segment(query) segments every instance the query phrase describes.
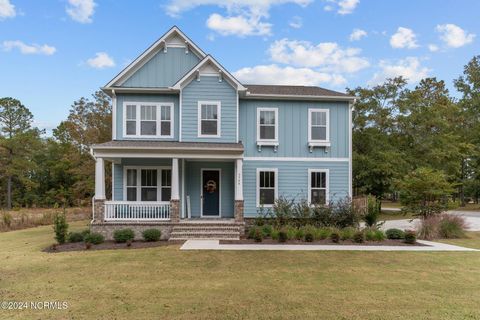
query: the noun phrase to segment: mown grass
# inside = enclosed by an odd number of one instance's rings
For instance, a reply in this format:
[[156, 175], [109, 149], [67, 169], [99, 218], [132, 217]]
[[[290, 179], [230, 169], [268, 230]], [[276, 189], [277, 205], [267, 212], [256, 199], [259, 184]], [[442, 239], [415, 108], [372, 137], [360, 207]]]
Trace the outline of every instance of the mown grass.
[[[59, 311], [10, 311], [0, 310], [0, 319], [240, 319], [480, 319], [480, 294], [477, 287], [480, 282], [480, 253], [470, 252], [457, 253], [425, 252], [320, 252], [180, 251], [178, 246], [131, 250], [89, 251], [48, 254], [39, 251], [53, 242], [52, 226], [45, 226], [0, 234], [0, 295], [2, 300], [33, 301], [61, 300], [69, 302], [69, 309]], [[83, 228], [86, 223], [71, 223], [75, 229]]]
[[480, 249], [480, 232], [466, 232], [467, 238], [457, 239], [445, 239], [437, 240], [440, 242], [456, 245], [461, 246], [477, 249]]

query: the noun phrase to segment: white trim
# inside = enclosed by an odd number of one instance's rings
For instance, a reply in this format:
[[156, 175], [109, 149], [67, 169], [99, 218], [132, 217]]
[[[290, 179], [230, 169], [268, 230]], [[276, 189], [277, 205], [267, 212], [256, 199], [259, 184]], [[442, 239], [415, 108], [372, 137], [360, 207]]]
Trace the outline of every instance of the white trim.
[[198, 159], [227, 159], [231, 160], [238, 159], [242, 158], [242, 154], [237, 154], [219, 153], [218, 150], [205, 150], [204, 149], [205, 153], [196, 153], [188, 154], [184, 152], [179, 151], [178, 153], [141, 153], [143, 152], [135, 153], [129, 153], [121, 152], [123, 153], [107, 152], [103, 152], [95, 151], [95, 157], [114, 158], [172, 158]]
[[105, 175], [104, 158], [96, 156], [95, 162], [95, 200], [102, 200], [106, 199], [105, 194]]
[[299, 158], [293, 157], [244, 157], [243, 159], [246, 161], [268, 161], [272, 162], [279, 161], [284, 161], [305, 162], [348, 162], [350, 158], [333, 158], [321, 157], [323, 158], [315, 157], [297, 157]]
[[182, 158], [182, 168], [181, 172], [182, 176], [182, 193], [181, 197], [182, 205], [181, 203], [182, 213], [182, 218], [185, 218], [185, 208], [186, 204], [185, 197], [185, 159]]
[[349, 149], [349, 197], [352, 198], [353, 196], [353, 183], [352, 162], [352, 148], [353, 150], [352, 141], [352, 129], [353, 131], [352, 119], [353, 105], [355, 101], [354, 102], [349, 104], [349, 112], [348, 127], [349, 133], [348, 131], [349, 139], [348, 137]]
[[[278, 136], [279, 123], [278, 112], [278, 108], [274, 107], [261, 107], [257, 108], [257, 117], [256, 121], [257, 127], [257, 145], [273, 145], [278, 146], [279, 137]], [[260, 134], [260, 115], [262, 111], [273, 111], [275, 115], [275, 138], [273, 139], [261, 139]]]
[[[127, 170], [131, 169], [137, 171], [136, 176], [137, 181], [136, 182], [136, 190], [137, 196], [136, 194], [137, 201], [128, 201], [133, 203], [142, 202], [150, 203], [165, 202], [158, 199], [161, 199], [162, 180], [162, 170], [172, 170], [172, 166], [147, 166], [149, 165], [143, 166], [139, 165], [135, 166], [131, 166], [127, 165], [128, 166], [123, 166], [123, 187], [122, 185], [123, 191], [123, 201], [127, 201]], [[141, 169], [157, 169], [157, 201], [141, 201]]]
[[[275, 174], [275, 179], [274, 184], [275, 182], [274, 195], [274, 200], [278, 199], [278, 168], [257, 168], [256, 171], [256, 207], [259, 208], [260, 206], [260, 184], [259, 182], [260, 172], [274, 172]], [[270, 208], [274, 206], [272, 205], [265, 205], [264, 203], [263, 207], [266, 208]]]
[[182, 95], [183, 97], [182, 91], [184, 90], [180, 90], [179, 97], [179, 142], [183, 141], [182, 140], [182, 120], [183, 122], [182, 113]]
[[264, 99], [268, 100], [272, 99], [285, 100], [300, 100], [323, 101], [351, 101], [355, 100], [355, 96], [338, 96], [304, 95], [291, 95], [269, 94], [252, 94], [249, 92], [247, 87], [247, 91], [243, 99]]
[[329, 169], [308, 169], [308, 178], [307, 176], [308, 182], [308, 203], [311, 204], [311, 174], [314, 173], [320, 172], [321, 173], [325, 173], [325, 198], [326, 204], [328, 204], [330, 196], [329, 195]]
[[[174, 117], [175, 111], [174, 102], [153, 102], [123, 101], [123, 138], [151, 138], [172, 139], [174, 138], [175, 126], [175, 121]], [[156, 110], [156, 135], [141, 135], [141, 106], [155, 106]], [[127, 135], [127, 105], [135, 105], [136, 115], [136, 135]], [[161, 135], [161, 110], [164, 105], [170, 107], [170, 135]]]
[[[202, 138], [220, 138], [221, 136], [221, 101], [198, 101], [197, 104], [197, 137]], [[202, 105], [216, 105], [217, 109], [217, 134], [215, 135], [202, 134], [201, 131], [201, 124], [202, 120], [201, 117], [202, 113], [201, 109]], [[213, 119], [211, 119], [207, 121], [213, 121]]]
[[172, 158], [171, 183], [171, 200], [180, 200], [180, 196], [179, 183], [180, 185], [179, 176], [179, 167], [178, 158]]
[[115, 201], [115, 192], [114, 194], [115, 188], [115, 183], [114, 178], [115, 172], [114, 168], [115, 164], [113, 161], [111, 164], [111, 170], [112, 174], [111, 172], [112, 182], [112, 188], [110, 189], [112, 189], [111, 193], [112, 191], [111, 197], [112, 201]]
[[112, 90], [112, 140], [116, 140], [117, 136], [117, 131], [116, 125], [117, 119], [117, 98], [115, 92], [115, 90]]
[[244, 200], [243, 189], [243, 160], [238, 158], [235, 162], [234, 170], [235, 178], [235, 190], [234, 199], [237, 200]]
[[236, 141], [238, 144], [239, 140], [239, 95], [237, 90], [236, 95]]
[[[308, 108], [308, 142], [313, 145], [318, 143], [319, 144], [326, 144], [330, 145], [330, 120], [329, 109], [312, 108]], [[312, 113], [314, 112], [324, 112], [326, 115], [326, 139], [312, 139], [311, 135], [312, 123]]]
[[[201, 189], [200, 198], [200, 209], [201, 217], [210, 218], [221, 217], [221, 202], [222, 196], [221, 198], [222, 180], [222, 170], [219, 168], [201, 168], [200, 185], [200, 191]], [[219, 173], [219, 212], [218, 216], [210, 215], [208, 215], [204, 216], [203, 211], [203, 172], [205, 171], [218, 171]]]

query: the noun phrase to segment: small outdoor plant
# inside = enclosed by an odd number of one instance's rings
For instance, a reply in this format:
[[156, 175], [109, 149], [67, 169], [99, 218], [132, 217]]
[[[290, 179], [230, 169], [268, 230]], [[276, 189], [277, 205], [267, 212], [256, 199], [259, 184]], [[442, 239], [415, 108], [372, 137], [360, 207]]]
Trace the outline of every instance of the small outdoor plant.
[[314, 237], [313, 233], [309, 232], [308, 231], [305, 235], [305, 241], [308, 242], [312, 242], [314, 241]]
[[263, 225], [262, 228], [262, 232], [264, 237], [270, 237], [273, 231], [273, 227], [270, 225]]
[[355, 233], [353, 236], [353, 241], [357, 243], [363, 243], [365, 240], [365, 233], [362, 231], [360, 230], [356, 232]]
[[348, 240], [352, 239], [356, 231], [356, 229], [351, 227], [345, 227], [347, 228], [343, 228], [340, 232], [341, 240]]
[[255, 242], [262, 242], [263, 240], [263, 235], [262, 230], [258, 229], [260, 228], [255, 228], [255, 232], [254, 233], [253, 238]]
[[388, 239], [396, 240], [403, 239], [404, 239], [405, 235], [405, 232], [399, 229], [393, 228], [386, 230], [386, 235]]
[[68, 229], [68, 224], [66, 220], [66, 216], [64, 211], [63, 213], [57, 213], [54, 218], [54, 224], [53, 229], [54, 227], [55, 237], [56, 241], [60, 244], [64, 244], [65, 243], [67, 239]]
[[68, 241], [72, 243], [76, 243], [81, 242], [84, 240], [84, 237], [82, 233], [80, 232], [70, 232], [68, 235]]
[[329, 238], [331, 234], [331, 229], [327, 228], [319, 228], [316, 235], [318, 239], [323, 240]]
[[96, 245], [100, 244], [104, 242], [104, 237], [102, 234], [96, 233], [90, 233], [84, 237], [84, 241], [88, 246], [88, 244], [92, 244]]
[[372, 227], [376, 226], [378, 221], [378, 217], [380, 213], [380, 201], [377, 200], [374, 196], [370, 195], [367, 198], [367, 206], [365, 215], [363, 218], [367, 227]]
[[365, 233], [365, 239], [368, 241], [375, 241], [375, 230], [371, 229], [366, 229], [364, 233]]
[[453, 238], [463, 238], [466, 236], [465, 231], [466, 227], [466, 223], [464, 218], [460, 216], [450, 215], [443, 215], [439, 221], [438, 230], [438, 234], [440, 238], [450, 239]]
[[148, 242], [155, 242], [160, 240], [161, 236], [161, 231], [157, 229], [147, 229], [143, 231], [142, 235], [144, 240]]
[[271, 238], [274, 240], [278, 240], [279, 238], [279, 231], [274, 229], [271, 234]]
[[387, 238], [386, 237], [385, 233], [381, 230], [377, 229], [378, 230], [374, 230], [373, 236], [373, 240], [376, 241], [383, 241]]
[[301, 228], [300, 228], [295, 231], [295, 239], [299, 240], [303, 240], [305, 236], [305, 233], [303, 229]]
[[340, 236], [339, 232], [335, 231], [334, 231], [330, 234], [330, 238], [332, 242], [337, 243], [340, 241]]
[[410, 244], [415, 244], [416, 242], [416, 238], [417, 238], [416, 234], [414, 230], [409, 230], [405, 231], [405, 243]]
[[128, 240], [133, 241], [134, 237], [134, 231], [131, 229], [118, 229], [120, 230], [115, 230], [113, 234], [113, 239], [114, 237], [115, 242], [120, 243], [126, 243]]
[[280, 232], [279, 230], [278, 237], [278, 241], [283, 243], [287, 241], [288, 239], [287, 232], [285, 230], [281, 230]]

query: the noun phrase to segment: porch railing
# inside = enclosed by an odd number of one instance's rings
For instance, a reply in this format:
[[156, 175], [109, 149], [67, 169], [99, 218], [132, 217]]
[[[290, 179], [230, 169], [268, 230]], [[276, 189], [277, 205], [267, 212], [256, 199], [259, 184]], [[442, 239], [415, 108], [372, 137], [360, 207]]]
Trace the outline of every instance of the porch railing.
[[122, 201], [106, 201], [105, 206], [104, 219], [107, 221], [130, 221], [134, 220], [139, 221], [147, 221], [170, 220], [170, 202], [144, 202]]

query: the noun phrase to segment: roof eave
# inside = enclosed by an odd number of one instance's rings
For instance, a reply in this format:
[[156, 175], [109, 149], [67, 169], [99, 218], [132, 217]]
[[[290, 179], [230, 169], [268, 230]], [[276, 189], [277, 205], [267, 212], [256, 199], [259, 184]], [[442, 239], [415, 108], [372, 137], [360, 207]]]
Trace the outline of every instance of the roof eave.
[[356, 98], [355, 96], [343, 96], [313, 95], [290, 95], [268, 94], [252, 94], [247, 91], [245, 95], [241, 98], [248, 99], [268, 99], [291, 100], [307, 100], [311, 101], [315, 100], [320, 101], [345, 101], [354, 102]]

